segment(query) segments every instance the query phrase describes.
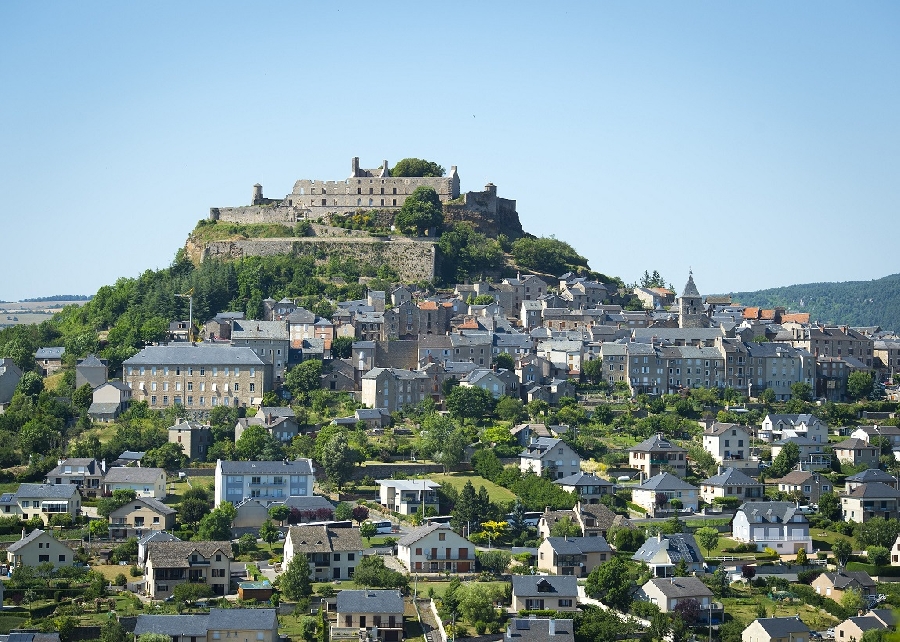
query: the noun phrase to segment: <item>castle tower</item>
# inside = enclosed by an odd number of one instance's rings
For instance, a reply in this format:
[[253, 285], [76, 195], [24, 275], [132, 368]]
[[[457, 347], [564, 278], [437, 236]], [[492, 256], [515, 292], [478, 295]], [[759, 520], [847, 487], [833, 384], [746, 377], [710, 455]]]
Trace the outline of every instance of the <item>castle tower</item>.
[[701, 297], [692, 277], [692, 271], [689, 271], [689, 278], [679, 299], [679, 328], [692, 328], [705, 327], [703, 320], [703, 310]]
[[262, 204], [263, 200], [263, 189], [261, 184], [258, 183], [253, 186], [253, 195], [251, 203], [253, 205], [257, 205]]

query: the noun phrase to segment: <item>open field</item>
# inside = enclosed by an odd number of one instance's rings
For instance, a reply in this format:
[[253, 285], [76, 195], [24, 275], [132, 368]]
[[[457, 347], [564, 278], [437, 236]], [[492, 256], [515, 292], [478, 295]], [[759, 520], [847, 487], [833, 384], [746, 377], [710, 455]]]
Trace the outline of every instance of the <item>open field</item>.
[[460, 492], [468, 480], [471, 482], [477, 492], [481, 485], [485, 487], [492, 502], [508, 502], [515, 501], [516, 497], [512, 492], [480, 476], [473, 473], [454, 473], [444, 474], [431, 474], [428, 478], [437, 483], [446, 483]]

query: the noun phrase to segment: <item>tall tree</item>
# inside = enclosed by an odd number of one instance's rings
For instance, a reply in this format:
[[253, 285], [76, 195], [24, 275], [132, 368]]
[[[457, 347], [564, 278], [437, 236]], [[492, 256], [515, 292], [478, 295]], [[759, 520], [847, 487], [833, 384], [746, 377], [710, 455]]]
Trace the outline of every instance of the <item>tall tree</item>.
[[405, 200], [395, 218], [395, 225], [404, 231], [413, 230], [421, 237], [429, 229], [440, 230], [444, 222], [443, 206], [438, 195], [432, 187], [419, 186]]
[[301, 553], [295, 555], [288, 564], [286, 569], [279, 579], [279, 586], [281, 591], [288, 600], [293, 601], [297, 601], [309, 597], [312, 593], [312, 586], [310, 578], [309, 560], [305, 554]]
[[339, 491], [350, 477], [355, 459], [354, 455], [348, 444], [346, 436], [342, 434], [336, 434], [329, 441], [322, 453], [322, 464], [328, 480], [336, 485]]

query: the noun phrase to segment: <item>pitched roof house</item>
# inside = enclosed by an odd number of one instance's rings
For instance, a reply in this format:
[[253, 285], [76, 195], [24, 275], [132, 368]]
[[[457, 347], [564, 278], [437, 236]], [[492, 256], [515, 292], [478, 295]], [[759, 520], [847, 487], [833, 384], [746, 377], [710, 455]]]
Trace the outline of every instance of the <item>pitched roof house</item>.
[[655, 537], [650, 537], [635, 553], [631, 559], [644, 562], [648, 565], [655, 577], [673, 577], [675, 568], [683, 559], [686, 564], [689, 572], [698, 572], [703, 570], [704, 559], [699, 547], [693, 535], [688, 533], [672, 534], [667, 535], [660, 533]]
[[698, 507], [698, 488], [684, 481], [675, 475], [668, 472], [661, 472], [632, 490], [632, 501], [645, 509], [650, 516], [655, 516], [662, 511], [674, 510], [677, 501], [681, 504], [681, 508], [688, 511], [696, 511]]
[[794, 502], [773, 501], [745, 503], [738, 509], [732, 522], [733, 538], [741, 542], [756, 544], [758, 550], [769, 548], [783, 554], [795, 553], [801, 548], [807, 551], [813, 550], [808, 520]]
[[333, 528], [323, 525], [302, 525], [290, 527], [284, 543], [284, 564], [287, 565], [295, 555], [305, 554], [309, 561], [311, 578], [315, 581], [328, 581], [352, 578], [363, 553], [362, 539], [358, 528]]
[[529, 470], [542, 477], [545, 469], [549, 470], [550, 478], [555, 479], [560, 479], [574, 475], [580, 472], [581, 458], [571, 447], [560, 439], [540, 437], [532, 440], [520, 454], [520, 468], [524, 473]]
[[877, 584], [865, 571], [842, 571], [832, 573], [821, 573], [811, 584], [818, 594], [825, 596], [839, 603], [847, 590], [852, 589], [858, 590], [864, 596], [875, 593]]
[[706, 479], [701, 482], [701, 497], [706, 502], [712, 504], [716, 498], [735, 497], [743, 501], [761, 501], [764, 497], [764, 484], [750, 477], [740, 470], [735, 468], [724, 468], [720, 466], [717, 474]]
[[629, 449], [629, 466], [639, 469], [649, 478], [659, 474], [665, 470], [670, 470], [679, 477], [683, 477], [686, 472], [686, 450], [666, 439], [661, 434], [657, 434]]
[[900, 492], [892, 486], [879, 482], [873, 482], [858, 485], [850, 492], [840, 497], [842, 513], [845, 520], [863, 523], [875, 517], [882, 517], [886, 519], [896, 519], [900, 514]]
[[546, 537], [538, 548], [538, 568], [556, 575], [573, 575], [577, 577], [586, 577], [597, 566], [611, 559], [613, 550], [602, 536], [594, 537]]
[[397, 589], [383, 589], [349, 590], [345, 589], [338, 592], [336, 601], [337, 623], [332, 626], [330, 639], [335, 640], [347, 639], [359, 641], [362, 630], [366, 630], [372, 639], [378, 639], [384, 642], [399, 642], [403, 639], [404, 599]]
[[574, 575], [549, 576], [527, 575], [512, 575], [512, 598], [511, 611], [518, 612], [524, 610], [542, 610], [575, 611], [577, 607], [578, 594], [577, 579]]

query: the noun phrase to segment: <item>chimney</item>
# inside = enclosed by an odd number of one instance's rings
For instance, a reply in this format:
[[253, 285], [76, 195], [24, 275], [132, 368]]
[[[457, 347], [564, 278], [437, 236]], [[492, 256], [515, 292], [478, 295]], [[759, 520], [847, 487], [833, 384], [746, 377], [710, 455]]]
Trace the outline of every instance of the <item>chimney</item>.
[[657, 541], [661, 543], [663, 538], [662, 539], [662, 534], [660, 530], [657, 534]]
[[25, 534], [26, 532], [24, 526], [22, 529], [21, 535], [21, 539], [25, 540]]
[[550, 618], [548, 624], [548, 635], [553, 638], [556, 634], [555, 620], [554, 618]]

